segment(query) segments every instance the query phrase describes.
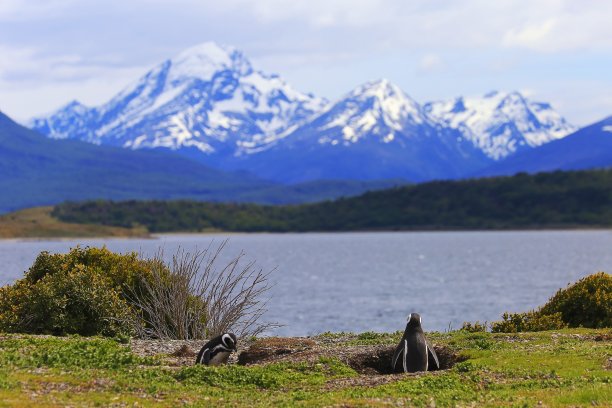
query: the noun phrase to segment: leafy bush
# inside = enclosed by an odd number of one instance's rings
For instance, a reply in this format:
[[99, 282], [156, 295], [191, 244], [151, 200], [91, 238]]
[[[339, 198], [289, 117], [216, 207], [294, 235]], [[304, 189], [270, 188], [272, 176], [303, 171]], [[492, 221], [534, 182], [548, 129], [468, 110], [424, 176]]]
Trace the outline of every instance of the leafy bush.
[[558, 291], [540, 310], [540, 314], [549, 315], [557, 313], [561, 314], [562, 320], [571, 327], [603, 328], [608, 327], [612, 327], [612, 275], [602, 272], [600, 272], [583, 278], [576, 283]]
[[518, 313], [504, 313], [501, 321], [496, 321], [491, 324], [491, 331], [495, 333], [497, 332], [508, 333], [536, 331], [555, 330], [567, 327], [567, 324], [562, 320], [560, 312], [550, 315], [543, 315], [538, 312], [540, 311], [528, 311], [530, 312]]
[[612, 276], [604, 272], [600, 272], [586, 277], [564, 289], [560, 289], [548, 302], [537, 310], [523, 313], [504, 313], [501, 321], [493, 322], [491, 326], [492, 332], [515, 332], [553, 330], [569, 327], [582, 327], [597, 328], [612, 327]]
[[13, 285], [0, 288], [0, 330], [10, 332], [93, 335], [98, 334], [109, 336], [131, 334], [131, 329], [129, 322], [133, 320], [134, 311], [124, 295], [126, 290], [138, 291], [150, 274], [152, 262], [139, 259], [136, 253], [124, 254], [115, 254], [105, 248], [86, 248], [76, 247], [66, 254], [51, 254], [44, 252], [39, 255], [23, 279], [19, 280]]

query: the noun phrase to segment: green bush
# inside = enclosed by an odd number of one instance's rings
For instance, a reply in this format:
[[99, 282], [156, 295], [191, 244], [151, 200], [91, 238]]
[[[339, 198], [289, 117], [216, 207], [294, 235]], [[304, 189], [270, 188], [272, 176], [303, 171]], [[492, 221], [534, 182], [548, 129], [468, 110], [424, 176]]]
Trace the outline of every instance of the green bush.
[[612, 275], [602, 272], [600, 272], [583, 278], [576, 283], [558, 291], [540, 310], [540, 314], [547, 315], [560, 313], [563, 321], [571, 327], [601, 328], [612, 327]]
[[127, 291], [136, 291], [150, 275], [152, 261], [139, 259], [136, 253], [124, 254], [115, 254], [105, 248], [86, 248], [76, 247], [66, 254], [51, 254], [44, 252], [39, 255], [30, 269], [26, 272], [25, 277], [14, 284], [0, 288], [0, 330], [7, 332], [94, 335], [98, 334], [110, 336], [131, 334], [132, 326], [136, 315], [126, 296]]
[[537, 310], [523, 313], [504, 313], [501, 321], [494, 322], [490, 325], [492, 332], [515, 332], [553, 330], [569, 327], [578, 327], [599, 328], [612, 327], [612, 276], [604, 272], [600, 272], [586, 277], [564, 289], [560, 289], [548, 302]]
[[517, 313], [504, 313], [501, 321], [496, 321], [491, 324], [491, 331], [495, 333], [497, 332], [508, 333], [536, 331], [555, 330], [567, 327], [567, 325], [561, 318], [561, 314], [557, 313], [550, 315], [543, 315], [538, 312], [540, 311], [529, 311], [531, 312]]

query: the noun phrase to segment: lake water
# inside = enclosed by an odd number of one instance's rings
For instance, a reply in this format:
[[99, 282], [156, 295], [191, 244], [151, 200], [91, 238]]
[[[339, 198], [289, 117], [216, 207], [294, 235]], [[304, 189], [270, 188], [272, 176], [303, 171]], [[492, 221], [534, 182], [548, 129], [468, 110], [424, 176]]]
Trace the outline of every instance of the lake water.
[[[272, 333], [279, 335], [308, 335], [328, 331], [393, 331], [403, 329], [407, 315], [413, 311], [422, 314], [424, 330], [441, 330], [460, 327], [463, 321], [490, 321], [499, 319], [503, 311], [525, 311], [542, 304], [558, 289], [584, 276], [599, 271], [612, 271], [612, 231], [539, 231], [534, 232], [416, 232], [360, 233], [258, 234], [231, 235], [222, 260], [228, 260], [243, 250], [246, 254], [245, 261], [255, 260], [259, 266], [267, 270], [276, 268], [270, 277], [275, 283], [266, 318], [285, 325]], [[219, 243], [227, 236], [217, 235], [171, 235], [150, 239], [94, 239], [38, 241], [0, 240], [0, 283], [7, 284], [22, 276], [40, 251], [65, 252], [76, 245], [103, 246], [117, 252], [136, 251], [148, 255], [155, 254], [161, 246], [168, 257], [180, 247], [189, 251], [208, 247], [212, 241]]]

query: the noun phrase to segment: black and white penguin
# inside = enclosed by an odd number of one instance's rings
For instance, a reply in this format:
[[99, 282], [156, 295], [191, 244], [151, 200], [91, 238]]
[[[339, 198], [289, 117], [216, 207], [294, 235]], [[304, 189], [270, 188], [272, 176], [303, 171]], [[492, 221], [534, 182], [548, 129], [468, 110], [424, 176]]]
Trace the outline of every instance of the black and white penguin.
[[413, 313], [408, 316], [408, 322], [402, 338], [394, 353], [392, 361], [392, 368], [394, 372], [410, 372], [427, 371], [433, 369], [439, 369], [440, 367], [438, 358], [434, 349], [427, 341], [424, 335], [421, 325], [421, 317], [418, 313]]
[[215, 366], [227, 363], [229, 357], [232, 352], [237, 350], [237, 337], [232, 333], [225, 333], [212, 339], [205, 344], [200, 351], [196, 359], [196, 364], [202, 364]]

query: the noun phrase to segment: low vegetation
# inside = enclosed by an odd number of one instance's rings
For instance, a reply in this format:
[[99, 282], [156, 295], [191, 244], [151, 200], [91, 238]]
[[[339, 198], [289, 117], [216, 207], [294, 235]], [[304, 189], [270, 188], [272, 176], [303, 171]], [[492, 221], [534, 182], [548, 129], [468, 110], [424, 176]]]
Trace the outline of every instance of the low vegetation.
[[454, 332], [428, 334], [429, 339], [438, 347], [449, 347], [462, 356], [461, 361], [445, 371], [415, 374], [391, 374], [367, 373], [357, 370], [342, 356], [349, 350], [368, 349], [375, 346], [393, 347], [402, 333], [357, 335], [345, 334], [327, 334], [309, 339], [311, 343], [335, 357], [310, 357], [303, 351], [283, 355], [281, 360], [243, 366], [234, 364], [221, 367], [193, 366], [191, 357], [181, 364], [169, 354], [135, 354], [130, 344], [123, 344], [113, 339], [11, 335], [0, 336], [0, 398], [3, 406], [122, 406], [126, 405], [151, 406], [382, 406], [450, 407], [459, 406], [540, 406], [554, 407], [577, 406], [607, 406], [612, 399], [612, 376], [610, 357], [612, 334], [608, 329], [565, 329], [551, 332], [506, 334]]
[[68, 334], [114, 336], [133, 336], [169, 339], [200, 339], [216, 335], [230, 329], [241, 335], [255, 335], [271, 325], [260, 320], [265, 311], [265, 295], [269, 287], [268, 274], [255, 268], [253, 263], [241, 264], [241, 254], [223, 268], [217, 269], [217, 259], [225, 244], [221, 244], [217, 249], [204, 250], [192, 254], [180, 251], [170, 263], [165, 263], [161, 254], [150, 259], [143, 259], [137, 253], [117, 254], [105, 248], [74, 248], [67, 254], [41, 253], [23, 278], [12, 284], [0, 288], [0, 332], [64, 335]]
[[[560, 289], [546, 304], [534, 311], [519, 313], [504, 313], [501, 321], [493, 322], [490, 329], [494, 332], [516, 332], [554, 330], [569, 327], [606, 328], [612, 327], [612, 275], [602, 272], [585, 277], [564, 289]], [[484, 328], [479, 323], [473, 324], [464, 324], [464, 328], [469, 331], [476, 331], [475, 328]]]
[[53, 216], [65, 222], [111, 226], [128, 228], [143, 227], [151, 232], [198, 231], [311, 231], [466, 229], [506, 229], [604, 227], [612, 226], [612, 169], [587, 171], [543, 173], [534, 175], [520, 174], [515, 176], [473, 180], [432, 182], [367, 193], [360, 196], [312, 204], [288, 206], [267, 206], [251, 204], [231, 204], [188, 201], [93, 201], [78, 203], [65, 203], [54, 207]]

